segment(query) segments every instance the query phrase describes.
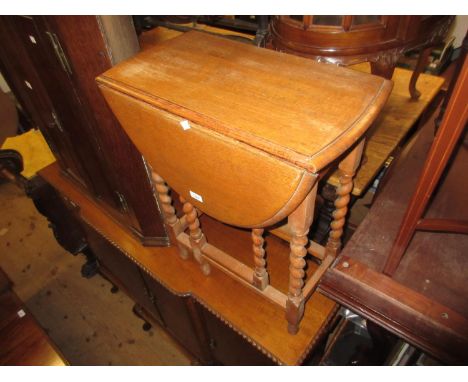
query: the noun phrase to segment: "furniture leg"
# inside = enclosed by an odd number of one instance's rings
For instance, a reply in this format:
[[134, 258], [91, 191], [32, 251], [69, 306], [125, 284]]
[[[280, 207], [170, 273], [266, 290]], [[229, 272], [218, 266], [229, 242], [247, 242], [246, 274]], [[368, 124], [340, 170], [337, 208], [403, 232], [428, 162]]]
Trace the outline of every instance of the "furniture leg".
[[268, 274], [266, 270], [265, 251], [263, 247], [264, 245], [264, 240], [263, 236], [264, 232], [264, 229], [253, 229], [252, 232], [253, 249], [254, 255], [254, 261], [255, 265], [252, 283], [259, 289], [264, 290], [268, 286], [269, 282], [269, 278]]
[[299, 327], [299, 323], [303, 316], [305, 301], [303, 291], [306, 262], [304, 258], [307, 253], [306, 245], [309, 243], [308, 235], [309, 229], [313, 219], [317, 188], [317, 182], [308, 195], [295, 211], [288, 216], [288, 224], [291, 230], [290, 251], [289, 282], [288, 299], [286, 305], [286, 318], [288, 322], [288, 332], [291, 334], [297, 334]]
[[158, 197], [161, 203], [165, 223], [168, 228], [170, 238], [172, 243], [177, 243], [178, 245], [180, 255], [183, 259], [187, 259], [189, 256], [187, 249], [178, 243], [177, 239], [177, 235], [182, 231], [180, 222], [176, 215], [175, 209], [172, 204], [172, 199], [169, 193], [169, 188], [166, 184], [163, 178], [156, 173], [152, 171], [152, 177]]
[[396, 61], [395, 59], [394, 63], [392, 59], [390, 63], [388, 60], [381, 60], [373, 62], [370, 63], [371, 67], [371, 73], [391, 80], [396, 66]]
[[343, 228], [345, 224], [346, 217], [350, 200], [350, 195], [353, 188], [353, 178], [358, 167], [361, 159], [365, 141], [363, 138], [355, 147], [340, 163], [338, 167], [341, 173], [340, 178], [340, 184], [336, 190], [337, 197], [334, 203], [335, 205], [335, 210], [332, 215], [333, 219], [329, 236], [326, 246], [326, 256], [331, 255], [336, 258], [341, 246], [341, 238], [343, 234]]
[[316, 228], [313, 234], [313, 240], [318, 243], [322, 245], [326, 243], [330, 229], [330, 225], [333, 219], [332, 215], [335, 208], [334, 206], [334, 202], [336, 198], [336, 188], [326, 182], [319, 193], [322, 200], [319, 210], [318, 214], [317, 221], [314, 225]]
[[421, 93], [416, 89], [416, 84], [420, 74], [422, 73], [427, 64], [429, 56], [433, 48], [434, 47], [430, 46], [423, 49], [419, 56], [417, 64], [415, 69], [411, 77], [409, 85], [409, 90], [412, 100], [416, 100], [420, 97]]
[[[468, 93], [468, 60], [464, 59], [463, 67], [447, 107], [442, 123], [432, 144], [414, 193], [407, 208], [393, 246], [388, 256], [383, 271], [386, 275], [392, 276], [396, 270], [418, 226], [418, 222], [424, 228], [423, 214], [455, 148], [460, 137], [466, 126], [468, 113], [468, 108], [466, 102], [466, 97]], [[438, 229], [442, 230], [441, 221], [448, 229], [452, 228], [449, 220], [442, 221], [438, 220]], [[463, 225], [467, 223], [451, 221], [459, 231], [463, 231]], [[430, 220], [428, 225], [426, 221], [426, 227], [431, 227]]]
[[183, 205], [183, 210], [186, 216], [188, 227], [189, 225], [190, 237], [190, 241], [194, 257], [199, 264], [202, 271], [205, 275], [209, 274], [211, 270], [209, 263], [203, 258], [202, 249], [206, 243], [206, 239], [200, 227], [197, 211], [191, 203], [181, 196], [180, 195], [180, 200]]

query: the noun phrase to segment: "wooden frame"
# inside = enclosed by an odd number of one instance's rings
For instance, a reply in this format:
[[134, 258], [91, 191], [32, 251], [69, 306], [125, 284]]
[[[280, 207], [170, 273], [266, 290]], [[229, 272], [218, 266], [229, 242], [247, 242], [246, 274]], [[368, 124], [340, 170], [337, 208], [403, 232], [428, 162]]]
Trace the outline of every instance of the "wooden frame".
[[[269, 300], [285, 309], [289, 333], [296, 334], [304, 312], [304, 305], [314, 292], [320, 279], [333, 262], [339, 252], [347, 208], [353, 186], [352, 180], [359, 165], [364, 145], [363, 138], [338, 165], [341, 172], [340, 185], [337, 189], [337, 196], [329, 240], [326, 246], [308, 240], [307, 235], [313, 220], [318, 181], [315, 182], [312, 188], [296, 210], [288, 216], [288, 225], [273, 230], [277, 235], [290, 242], [289, 294], [284, 294], [269, 284], [263, 244], [264, 228], [254, 228], [252, 231], [254, 270], [227, 253], [208, 243], [200, 227], [198, 216], [200, 212], [183, 197], [179, 197], [183, 207], [184, 216], [179, 219], [173, 206], [168, 187], [161, 176], [153, 171], [152, 175], [157, 196], [161, 202], [168, 231], [173, 242], [177, 244], [181, 258], [188, 259], [191, 253], [205, 275], [209, 275], [212, 265], [222, 270], [262, 295]], [[306, 264], [304, 258], [308, 251], [320, 261], [320, 266], [308, 280], [304, 281], [305, 274], [304, 269]]]
[[[217, 267], [274, 303], [285, 309], [289, 333], [296, 334], [304, 312], [305, 303], [312, 295], [320, 278], [338, 253], [352, 187], [352, 179], [361, 159], [365, 133], [382, 108], [391, 90], [391, 83], [383, 79], [354, 71], [315, 63], [311, 61], [194, 32], [188, 32], [117, 66], [98, 77], [97, 81], [113, 112], [151, 167], [157, 195], [163, 206], [166, 224], [171, 233], [172, 242], [178, 246], [182, 259], [191, 253], [205, 275], [209, 274], [212, 266]], [[340, 158], [340, 183], [330, 238], [325, 248], [316, 243], [310, 246], [310, 252], [318, 255], [321, 265], [309, 280], [304, 281], [309, 228], [312, 222], [319, 174]], [[199, 221], [199, 211], [223, 223], [242, 228], [252, 229], [252, 268], [207, 242]], [[262, 234], [287, 217], [288, 223], [282, 234], [290, 236], [289, 287], [286, 294], [270, 286]], [[169, 195], [169, 186], [179, 195], [184, 215], [179, 220]], [[198, 71], [187, 73], [186, 65], [199, 67]], [[335, 100], [338, 96], [342, 105], [338, 114]], [[259, 95], [253, 103], [248, 100], [253, 93]], [[330, 102], [320, 102], [326, 93]], [[168, 81], [168, 77], [175, 74], [174, 81]], [[238, 77], [245, 79], [239, 87]], [[236, 61], [239, 56], [245, 63]]]
[[468, 107], [466, 102], [468, 95], [468, 61], [464, 58], [464, 64], [450, 100], [448, 104], [446, 112], [429, 153], [415, 191], [408, 206], [393, 246], [388, 256], [383, 272], [391, 277], [397, 268], [416, 230], [468, 233], [468, 221], [441, 219], [425, 219], [423, 215], [431, 197], [446, 167], [459, 139], [466, 127], [468, 116]]

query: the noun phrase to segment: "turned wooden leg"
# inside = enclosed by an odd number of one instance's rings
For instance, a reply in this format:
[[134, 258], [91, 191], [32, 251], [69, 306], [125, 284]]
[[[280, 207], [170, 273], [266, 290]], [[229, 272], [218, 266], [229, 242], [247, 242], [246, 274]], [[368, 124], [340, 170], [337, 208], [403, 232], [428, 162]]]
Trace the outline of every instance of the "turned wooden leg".
[[288, 298], [286, 305], [286, 318], [288, 322], [288, 332], [295, 335], [298, 331], [299, 323], [303, 316], [304, 312], [304, 298], [303, 291], [306, 262], [304, 258], [307, 253], [306, 247], [309, 241], [308, 236], [309, 229], [313, 219], [315, 202], [317, 189], [317, 182], [310, 193], [297, 209], [288, 217], [288, 223], [291, 232], [290, 249], [289, 283]]
[[252, 229], [252, 235], [253, 247], [255, 268], [254, 269], [253, 279], [252, 281], [254, 286], [263, 291], [269, 283], [269, 279], [268, 274], [266, 270], [265, 251], [263, 247], [264, 245], [264, 240], [263, 236], [264, 232], [264, 229]]
[[334, 202], [336, 198], [336, 191], [335, 187], [327, 183], [325, 183], [321, 188], [320, 195], [322, 203], [316, 203], [319, 207], [317, 219], [315, 226], [316, 228], [313, 236], [313, 240], [318, 243], [322, 245], [326, 243], [330, 229], [330, 225], [333, 219], [332, 215], [335, 208], [334, 206]]
[[152, 178], [154, 183], [158, 198], [160, 200], [166, 226], [168, 229], [170, 238], [172, 243], [177, 243], [179, 250], [179, 254], [183, 259], [187, 259], [189, 256], [188, 250], [179, 243], [178, 244], [177, 235], [181, 232], [180, 222], [176, 215], [175, 209], [172, 204], [172, 199], [169, 194], [169, 188], [166, 184], [163, 178], [154, 172], [152, 172]]
[[336, 190], [335, 210], [332, 215], [333, 219], [330, 226], [331, 228], [326, 246], [326, 255], [331, 255], [336, 257], [341, 247], [341, 236], [342, 238], [349, 203], [353, 186], [353, 178], [360, 162], [364, 146], [364, 139], [339, 163], [340, 177], [340, 184]]
[[416, 100], [420, 97], [421, 93], [416, 89], [416, 84], [420, 74], [422, 73], [426, 66], [431, 52], [432, 52], [433, 48], [432, 46], [423, 49], [420, 54], [418, 60], [416, 67], [414, 70], [410, 80], [409, 88], [410, 96], [411, 94], [411, 99]]
[[211, 269], [209, 264], [204, 258], [202, 254], [202, 248], [206, 243], [206, 239], [201, 229], [198, 217], [197, 212], [194, 206], [184, 198], [180, 195], [180, 200], [183, 205], [183, 210], [186, 216], [188, 227], [189, 225], [190, 237], [190, 241], [194, 257], [199, 264], [202, 271], [205, 275], [209, 274]]

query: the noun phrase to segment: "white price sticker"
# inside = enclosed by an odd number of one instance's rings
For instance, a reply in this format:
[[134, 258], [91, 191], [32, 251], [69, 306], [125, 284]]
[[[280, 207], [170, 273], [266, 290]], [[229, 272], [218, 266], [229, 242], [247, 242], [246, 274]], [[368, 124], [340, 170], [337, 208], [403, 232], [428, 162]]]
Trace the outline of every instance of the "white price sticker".
[[203, 199], [202, 196], [190, 190], [189, 192], [191, 197], [196, 200], [202, 203], [203, 203]]
[[22, 309], [20, 309], [17, 313], [17, 315], [21, 318], [23, 318], [26, 314], [24, 310]]
[[188, 120], [184, 120], [180, 122], [180, 124], [182, 127], [184, 131], [189, 129], [191, 128], [190, 124]]

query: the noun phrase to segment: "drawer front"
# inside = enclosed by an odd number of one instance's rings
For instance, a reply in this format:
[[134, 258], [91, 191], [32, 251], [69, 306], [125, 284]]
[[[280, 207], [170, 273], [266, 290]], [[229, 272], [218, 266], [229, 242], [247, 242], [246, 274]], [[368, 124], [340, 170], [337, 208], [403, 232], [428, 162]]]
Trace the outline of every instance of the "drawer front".
[[225, 223], [243, 227], [255, 227], [273, 224], [285, 217], [296, 208], [311, 188], [315, 180], [315, 176], [295, 166], [238, 141], [226, 137], [138, 100], [101, 85], [101, 89], [112, 110], [127, 133], [154, 170], [161, 175], [174, 190], [207, 214]]

